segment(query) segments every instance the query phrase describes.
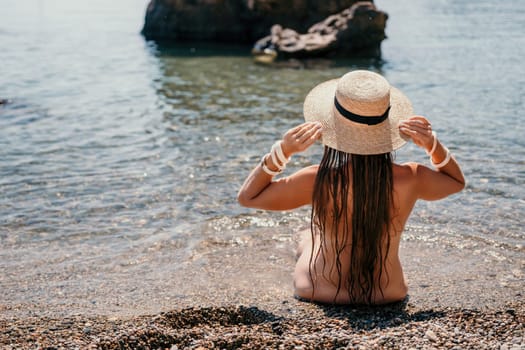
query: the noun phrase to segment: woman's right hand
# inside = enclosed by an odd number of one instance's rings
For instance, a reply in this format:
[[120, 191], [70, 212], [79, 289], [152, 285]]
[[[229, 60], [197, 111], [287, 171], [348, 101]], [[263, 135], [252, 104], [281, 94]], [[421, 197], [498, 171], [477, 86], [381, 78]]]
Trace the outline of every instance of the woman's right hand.
[[432, 129], [431, 124], [425, 117], [421, 116], [414, 116], [400, 122], [399, 127], [400, 131], [407, 136], [409, 136], [416, 145], [426, 150], [427, 152], [431, 150], [434, 141], [434, 137], [432, 134]]
[[454, 157], [450, 155], [450, 151], [437, 140], [432, 132], [431, 124], [425, 117], [419, 116], [414, 116], [399, 123], [400, 132], [410, 137], [416, 145], [425, 149], [429, 155], [432, 150], [430, 157], [433, 164], [439, 164], [439, 167], [435, 165], [436, 171], [416, 163], [406, 163], [412, 168], [412, 172], [416, 181], [416, 187], [414, 190], [418, 198], [426, 200], [435, 200], [443, 198], [451, 194], [461, 191], [465, 186], [465, 179], [460, 167]]
[[312, 145], [317, 140], [321, 138], [322, 130], [322, 124], [318, 122], [306, 122], [295, 127], [289, 130], [285, 133], [283, 137], [281, 146], [284, 154], [287, 158], [296, 153], [302, 152]]

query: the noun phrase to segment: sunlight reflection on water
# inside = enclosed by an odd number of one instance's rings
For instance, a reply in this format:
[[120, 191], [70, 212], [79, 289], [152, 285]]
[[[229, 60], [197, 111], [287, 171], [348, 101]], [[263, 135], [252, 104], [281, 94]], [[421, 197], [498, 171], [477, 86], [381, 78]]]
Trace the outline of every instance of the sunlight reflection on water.
[[[441, 202], [419, 203], [408, 225], [407, 239], [433, 240], [459, 246], [483, 244], [523, 252], [524, 191], [524, 124], [513, 122], [523, 107], [525, 71], [515, 58], [523, 56], [523, 37], [509, 35], [517, 29], [518, 17], [511, 21], [492, 16], [489, 1], [475, 8], [462, 2], [419, 2], [406, 12], [404, 6], [384, 5], [391, 16], [388, 40], [383, 44], [383, 60], [341, 60], [328, 67], [316, 69], [271, 68], [253, 64], [246, 48], [193, 45], [162, 49], [146, 42], [138, 34], [145, 1], [135, 1], [129, 13], [116, 12], [117, 6], [105, 10], [75, 9], [58, 1], [35, 12], [3, 0], [2, 7], [14, 14], [0, 25], [0, 38], [7, 49], [1, 51], [0, 97], [12, 99], [12, 103], [0, 107], [0, 146], [3, 150], [0, 162], [0, 212], [2, 249], [53, 242], [83, 243], [81, 248], [105, 246], [92, 254], [103, 257], [136, 249], [135, 241], [156, 250], [165, 243], [166, 249], [189, 249], [200, 240], [214, 240], [219, 235], [272, 230], [275, 239], [308, 226], [309, 210], [305, 208], [289, 213], [258, 212], [238, 207], [235, 197], [242, 180], [263, 154], [286, 129], [300, 122], [303, 98], [316, 83], [336, 77], [354, 68], [378, 70], [412, 99], [416, 112], [428, 115], [442, 140], [450, 147], [463, 165], [469, 183], [466, 191]], [[290, 172], [320, 159], [321, 148], [317, 146], [293, 159]], [[397, 159], [426, 162], [425, 154], [411, 144], [397, 153]], [[507, 17], [523, 14], [523, 4], [515, 2], [516, 12], [505, 12]], [[411, 22], [414, 29], [407, 32], [401, 21]], [[81, 30], [79, 23], [89, 23], [87, 30]]]

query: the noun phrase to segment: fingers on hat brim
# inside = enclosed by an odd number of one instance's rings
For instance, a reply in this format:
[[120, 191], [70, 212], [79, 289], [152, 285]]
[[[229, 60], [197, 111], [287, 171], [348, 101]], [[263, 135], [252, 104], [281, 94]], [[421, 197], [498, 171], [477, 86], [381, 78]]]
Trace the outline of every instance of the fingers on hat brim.
[[303, 110], [305, 120], [319, 122], [323, 125], [322, 142], [329, 147], [349, 153], [358, 154], [378, 154], [390, 152], [404, 146], [408, 138], [400, 132], [398, 126], [400, 121], [408, 118], [413, 114], [411, 102], [404, 94], [395, 87], [391, 87], [390, 96], [391, 107], [388, 119], [383, 123], [372, 126], [368, 126], [350, 121], [341, 116], [335, 115], [334, 98], [339, 79], [334, 79], [322, 83], [313, 88], [305, 99]]

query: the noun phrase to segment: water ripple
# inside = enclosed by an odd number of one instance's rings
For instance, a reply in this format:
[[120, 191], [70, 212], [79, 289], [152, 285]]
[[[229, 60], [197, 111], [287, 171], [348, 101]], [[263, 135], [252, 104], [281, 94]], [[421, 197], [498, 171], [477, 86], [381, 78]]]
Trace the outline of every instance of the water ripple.
[[[223, 234], [258, 237], [260, 231], [278, 240], [308, 225], [309, 211], [304, 208], [291, 213], [269, 213], [240, 208], [234, 197], [245, 176], [284, 131], [302, 120], [302, 100], [316, 83], [336, 77], [353, 68], [377, 69], [409, 95], [417, 112], [430, 117], [441, 139], [463, 164], [468, 183], [466, 191], [441, 202], [419, 203], [409, 225], [434, 228], [449, 237], [448, 242], [459, 245], [478, 240], [495, 247], [523, 247], [525, 160], [524, 124], [515, 121], [523, 107], [524, 81], [522, 37], [508, 34], [520, 32], [518, 16], [523, 6], [498, 3], [498, 9], [513, 21], [493, 16], [491, 2], [446, 4], [427, 1], [418, 3], [412, 12], [394, 13], [420, 29], [393, 26], [384, 47], [382, 61], [346, 60], [314, 69], [271, 68], [253, 64], [247, 48], [237, 48], [232, 52], [216, 47], [187, 47], [163, 48], [145, 43], [128, 21], [112, 13], [101, 17], [89, 11], [74, 11], [66, 4], [68, 17], [35, 15], [35, 28], [22, 23], [30, 15], [18, 2], [3, 2], [10, 13], [0, 25], [0, 35], [7, 50], [1, 50], [0, 97], [12, 100], [0, 108], [0, 241], [6, 255], [12, 245], [34, 244], [40, 249], [50, 244], [70, 244], [87, 249], [100, 248], [101, 259], [132, 251], [147, 259], [147, 249], [188, 249], [193, 245], [180, 243], [185, 239], [204, 239], [213, 244]], [[287, 171], [293, 171], [320, 160], [321, 150], [318, 146], [301, 155], [295, 156]], [[398, 160], [428, 161], [423, 152], [411, 145], [398, 152]], [[89, 35], [74, 22], [86, 18], [93, 22]], [[419, 230], [423, 238], [432, 239], [434, 231]]]

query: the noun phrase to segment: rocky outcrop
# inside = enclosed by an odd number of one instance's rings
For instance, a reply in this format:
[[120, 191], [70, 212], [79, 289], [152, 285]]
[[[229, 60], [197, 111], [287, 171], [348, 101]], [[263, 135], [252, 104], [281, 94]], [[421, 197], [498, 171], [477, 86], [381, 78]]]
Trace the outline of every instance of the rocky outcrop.
[[272, 62], [276, 57], [287, 58], [296, 58], [354, 54], [359, 53], [376, 56], [380, 55], [380, 43], [385, 37], [384, 31], [388, 17], [386, 13], [377, 10], [373, 3], [362, 1], [355, 4], [341, 12], [330, 16], [323, 21], [313, 25], [304, 35], [290, 28], [283, 29], [281, 25], [272, 26], [270, 34], [256, 42], [252, 51], [257, 60], [265, 63]]
[[255, 44], [252, 52], [259, 62], [273, 62], [277, 57], [288, 58], [297, 58], [339, 55], [353, 55], [380, 56], [380, 45], [385, 36], [385, 28], [388, 15], [376, 9], [372, 1], [342, 0], [150, 0], [147, 10], [144, 27], [142, 32], [146, 39], [160, 42], [207, 41], [241, 44]]
[[309, 27], [335, 13], [342, 11], [357, 2], [356, 0], [150, 0], [146, 13], [145, 22], [142, 32], [146, 38], [159, 41], [177, 41], [194, 40], [238, 43], [251, 45], [257, 40], [269, 34], [270, 28], [275, 24], [279, 24], [285, 28], [290, 28], [301, 33], [306, 32]]

